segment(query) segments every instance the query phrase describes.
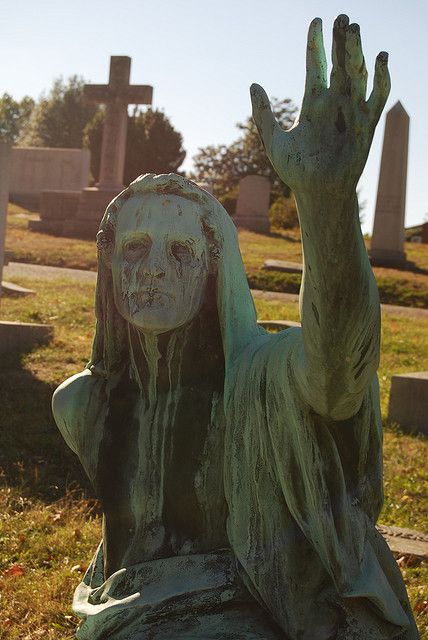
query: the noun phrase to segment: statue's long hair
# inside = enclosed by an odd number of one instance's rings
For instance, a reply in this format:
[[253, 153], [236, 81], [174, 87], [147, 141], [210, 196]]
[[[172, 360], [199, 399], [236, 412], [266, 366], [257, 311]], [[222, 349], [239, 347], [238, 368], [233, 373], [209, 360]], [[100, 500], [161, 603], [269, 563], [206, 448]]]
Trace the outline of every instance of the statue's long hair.
[[97, 375], [108, 378], [122, 370], [129, 361], [128, 323], [118, 312], [114, 301], [111, 260], [114, 249], [117, 223], [122, 207], [130, 197], [149, 193], [178, 195], [200, 205], [200, 220], [208, 244], [211, 281], [215, 280], [217, 307], [222, 337], [226, 368], [236, 350], [258, 331], [254, 307], [246, 279], [234, 225], [226, 211], [213, 196], [188, 179], [175, 174], [145, 174], [136, 179], [109, 204], [102, 219], [97, 237], [98, 261], [98, 275], [96, 293], [96, 328], [91, 358], [87, 366]]

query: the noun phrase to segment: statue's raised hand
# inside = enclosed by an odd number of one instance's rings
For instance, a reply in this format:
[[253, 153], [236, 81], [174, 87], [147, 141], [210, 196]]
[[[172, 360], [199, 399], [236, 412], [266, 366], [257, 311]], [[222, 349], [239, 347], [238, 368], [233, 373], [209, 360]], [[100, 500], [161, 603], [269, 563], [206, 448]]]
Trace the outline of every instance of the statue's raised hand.
[[253, 115], [268, 156], [281, 179], [292, 188], [295, 193], [327, 191], [333, 194], [346, 193], [355, 188], [366, 162], [375, 128], [389, 94], [390, 82], [387, 65], [388, 55], [382, 52], [377, 56], [375, 70], [373, 91], [366, 102], [367, 73], [362, 51], [359, 25], [349, 23], [348, 16], [340, 15], [335, 21], [333, 30], [332, 67], [329, 87], [327, 84], [327, 67], [322, 32], [322, 22], [318, 17], [311, 22], [308, 34], [306, 82], [302, 108], [298, 119], [291, 129], [284, 131], [274, 119], [266, 92], [258, 85], [254, 84], [251, 88]]

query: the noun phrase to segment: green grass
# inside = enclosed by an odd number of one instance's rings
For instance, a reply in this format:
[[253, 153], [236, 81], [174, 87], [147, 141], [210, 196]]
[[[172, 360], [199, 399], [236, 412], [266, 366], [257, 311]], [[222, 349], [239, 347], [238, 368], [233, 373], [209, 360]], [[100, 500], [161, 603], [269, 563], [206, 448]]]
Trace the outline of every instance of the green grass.
[[[28, 219], [37, 219], [37, 215], [14, 205], [9, 205], [7, 225], [6, 249], [12, 252], [15, 261], [55, 266], [96, 270], [96, 252], [94, 240], [81, 240], [73, 238], [64, 238], [28, 231]], [[300, 276], [272, 271], [266, 271], [262, 269], [264, 261], [268, 258], [302, 262], [302, 251], [299, 230], [282, 231], [269, 236], [242, 230], [239, 233], [241, 249], [250, 284], [254, 288], [275, 291], [297, 293], [300, 287]], [[405, 243], [408, 260], [415, 264], [419, 272], [381, 268], [374, 268], [382, 303], [428, 308], [428, 245], [413, 243]]]
[[[7, 297], [1, 301], [1, 318], [26, 321], [49, 322], [56, 328], [53, 342], [19, 358], [11, 356], [3, 360], [0, 372], [0, 427], [2, 482], [0, 493], [0, 639], [29, 640], [45, 637], [51, 640], [71, 639], [77, 622], [70, 609], [72, 593], [100, 539], [100, 517], [91, 500], [91, 491], [75, 456], [67, 449], [54, 424], [50, 411], [50, 398], [55, 387], [67, 377], [82, 369], [89, 357], [94, 323], [94, 285], [86, 283], [79, 284], [65, 280], [47, 281], [16, 279], [17, 283], [36, 290], [36, 295], [22, 299]], [[381, 518], [382, 523], [422, 529], [426, 526], [428, 511], [427, 482], [428, 440], [401, 433], [392, 426], [386, 426], [384, 451], [385, 467], [385, 503]], [[385, 418], [391, 376], [402, 371], [428, 369], [428, 319], [388, 315], [384, 317], [382, 333], [382, 357], [379, 371], [382, 411]], [[401, 567], [417, 617], [423, 640], [428, 640], [428, 610], [423, 603], [428, 600], [428, 569], [426, 564], [401, 559]], [[298, 304], [256, 300], [259, 318], [298, 320]]]

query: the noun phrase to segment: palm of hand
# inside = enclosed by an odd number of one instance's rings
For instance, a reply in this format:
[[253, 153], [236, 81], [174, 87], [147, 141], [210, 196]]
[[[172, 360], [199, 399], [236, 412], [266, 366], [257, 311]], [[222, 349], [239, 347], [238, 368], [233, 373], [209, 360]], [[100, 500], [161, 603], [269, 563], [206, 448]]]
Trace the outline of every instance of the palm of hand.
[[375, 128], [389, 93], [390, 84], [387, 66], [387, 54], [382, 53], [377, 56], [373, 91], [366, 102], [367, 73], [362, 52], [359, 25], [351, 24], [346, 16], [339, 16], [335, 22], [333, 32], [333, 64], [330, 86], [327, 87], [326, 61], [320, 19], [313, 20], [309, 28], [307, 51], [307, 70], [305, 92], [300, 117], [290, 130], [284, 131], [274, 119], [266, 93], [259, 85], [252, 85], [251, 90], [254, 117], [268, 156], [281, 179], [295, 191], [317, 191], [321, 188], [332, 193], [346, 191], [355, 187], [366, 162]]

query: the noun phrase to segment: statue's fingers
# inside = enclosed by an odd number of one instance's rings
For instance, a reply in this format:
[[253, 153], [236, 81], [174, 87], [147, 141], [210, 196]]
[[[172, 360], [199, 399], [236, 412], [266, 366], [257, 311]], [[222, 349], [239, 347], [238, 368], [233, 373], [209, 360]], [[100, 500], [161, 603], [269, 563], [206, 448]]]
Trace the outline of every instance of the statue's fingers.
[[333, 30], [332, 59], [332, 68], [330, 80], [330, 89], [335, 92], [345, 94], [347, 91], [349, 80], [346, 68], [346, 30], [349, 24], [349, 17], [341, 13], [336, 19], [334, 23]]
[[311, 23], [309, 27], [308, 33], [306, 57], [306, 71], [305, 98], [309, 99], [314, 94], [327, 87], [327, 64], [323, 39], [322, 22], [321, 18], [315, 18]]
[[250, 88], [253, 116], [267, 154], [271, 160], [272, 158], [272, 141], [276, 130], [281, 130], [281, 129], [273, 114], [268, 96], [262, 87], [257, 84], [252, 84]]
[[363, 54], [360, 33], [360, 28], [358, 24], [353, 23], [348, 26], [346, 30], [346, 51], [345, 62], [347, 74], [350, 79], [351, 87], [353, 94], [364, 100], [366, 99], [367, 81], [367, 71]]
[[367, 102], [368, 110], [372, 121], [372, 125], [376, 126], [387, 100], [391, 88], [389, 71], [388, 68], [388, 53], [384, 52], [380, 52], [376, 58], [374, 79], [372, 92]]

